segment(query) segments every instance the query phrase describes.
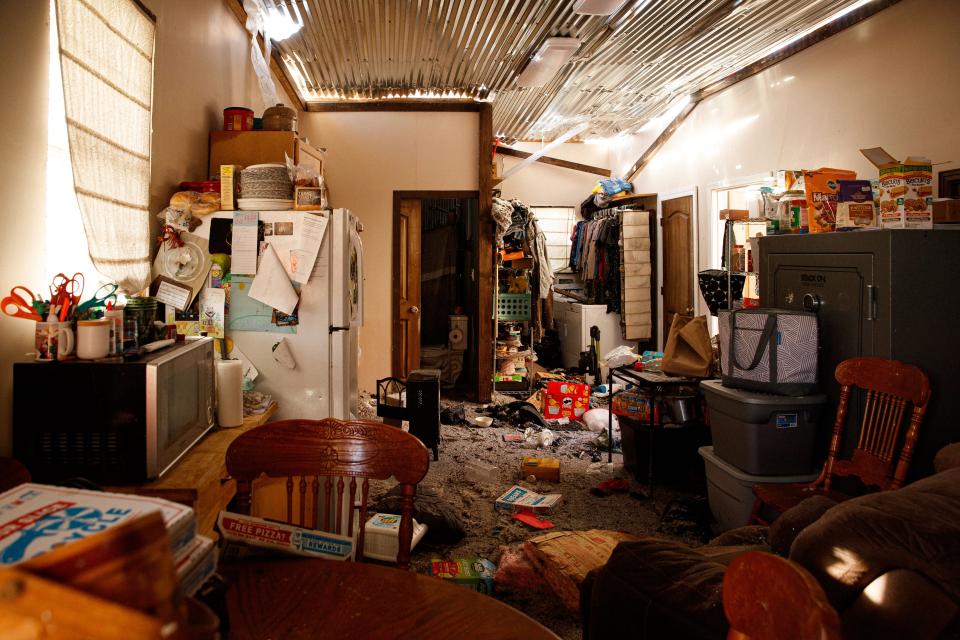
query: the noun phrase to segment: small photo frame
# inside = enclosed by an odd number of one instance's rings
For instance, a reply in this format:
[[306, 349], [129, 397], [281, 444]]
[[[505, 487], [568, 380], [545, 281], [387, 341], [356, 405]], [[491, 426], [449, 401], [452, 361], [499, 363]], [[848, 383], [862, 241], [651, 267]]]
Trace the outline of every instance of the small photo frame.
[[321, 187], [313, 187], [297, 186], [295, 190], [294, 201], [294, 210], [317, 210], [321, 209], [322, 200]]

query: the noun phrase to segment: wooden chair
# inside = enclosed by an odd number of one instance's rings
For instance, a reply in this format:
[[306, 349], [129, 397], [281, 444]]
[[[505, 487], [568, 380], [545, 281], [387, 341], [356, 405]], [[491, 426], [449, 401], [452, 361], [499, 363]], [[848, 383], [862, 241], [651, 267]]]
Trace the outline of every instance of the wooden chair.
[[[752, 487], [756, 497], [750, 523], [768, 524], [785, 511], [813, 495], [825, 495], [837, 501], [843, 501], [851, 496], [831, 488], [835, 477], [857, 477], [864, 485], [882, 490], [897, 489], [904, 483], [930, 395], [929, 379], [919, 368], [898, 361], [875, 358], [856, 358], [843, 361], [836, 368], [835, 375], [841, 389], [828, 457], [819, 477], [811, 484], [759, 484]], [[838, 459], [851, 391], [855, 387], [865, 390], [865, 402], [858, 442], [849, 459]], [[904, 427], [907, 433], [901, 438]], [[899, 444], [899, 455], [895, 456]]]
[[[418, 439], [406, 432], [378, 422], [326, 420], [286, 420], [269, 423], [240, 435], [230, 446], [226, 454], [227, 471], [237, 482], [237, 510], [245, 515], [250, 513], [253, 481], [264, 475], [273, 478], [286, 478], [286, 521], [292, 524], [352, 537], [356, 527], [358, 538], [355, 559], [363, 559], [364, 525], [368, 517], [367, 504], [370, 478], [384, 480], [393, 476], [401, 485], [401, 515], [397, 564], [404, 569], [409, 568], [414, 499], [417, 485], [429, 469], [429, 452]], [[335, 521], [331, 522], [330, 510], [325, 508], [322, 526], [317, 508], [312, 508], [312, 517], [308, 523], [306, 504], [311, 500], [315, 506], [320, 493], [321, 477], [325, 477], [323, 489], [324, 505], [331, 505], [332, 492], [336, 491]], [[343, 522], [344, 477], [349, 477], [348, 505], [356, 505], [357, 496], [357, 478], [361, 478], [359, 518], [354, 522], [355, 508], [348, 508], [347, 522]], [[294, 517], [295, 486], [298, 490], [299, 518]], [[335, 484], [332, 476], [339, 476]]]
[[722, 593], [724, 612], [729, 623], [728, 640], [841, 640], [840, 617], [828, 601], [824, 592], [813, 576], [797, 563], [772, 554], [754, 551], [740, 554], [729, 565], [724, 575]]

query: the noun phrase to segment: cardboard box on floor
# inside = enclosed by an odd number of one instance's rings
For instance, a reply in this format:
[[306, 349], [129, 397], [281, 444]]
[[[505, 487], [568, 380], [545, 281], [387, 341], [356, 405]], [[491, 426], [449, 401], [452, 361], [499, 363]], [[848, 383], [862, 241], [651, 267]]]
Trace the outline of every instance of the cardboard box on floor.
[[622, 532], [603, 530], [588, 530], [586, 531], [563, 531], [553, 532], [532, 538], [524, 544], [524, 551], [531, 562], [539, 571], [552, 589], [568, 609], [574, 612], [579, 611], [579, 594], [580, 586], [588, 573], [593, 569], [605, 565], [615, 547], [622, 541], [637, 540], [636, 536]]
[[523, 480], [529, 476], [535, 476], [537, 479], [558, 482], [560, 481], [560, 460], [557, 458], [548, 458], [532, 456], [524, 456], [521, 462], [520, 469], [520, 476]]
[[879, 176], [880, 227], [891, 229], [931, 229], [933, 224], [932, 206], [933, 196], [933, 177], [931, 160], [923, 157], [909, 157], [902, 161], [896, 159], [881, 147], [860, 150], [863, 155], [878, 168]]

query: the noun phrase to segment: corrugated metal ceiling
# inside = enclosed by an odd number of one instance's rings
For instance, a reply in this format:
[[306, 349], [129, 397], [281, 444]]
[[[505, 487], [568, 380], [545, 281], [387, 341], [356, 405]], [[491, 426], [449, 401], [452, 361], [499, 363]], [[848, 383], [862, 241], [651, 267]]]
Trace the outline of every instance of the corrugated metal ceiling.
[[[778, 0], [630, 0], [612, 17], [574, 15], [572, 0], [264, 0], [264, 5], [286, 11], [305, 28], [277, 46], [304, 101], [424, 97], [467, 98], [493, 101], [494, 131], [508, 142], [518, 139], [552, 139], [587, 118], [591, 125], [583, 137], [635, 132], [681, 96], [687, 95], [744, 67], [861, 0], [812, 0], [801, 2]], [[516, 88], [515, 78], [547, 37], [572, 36], [581, 40], [577, 53], [545, 87]]]

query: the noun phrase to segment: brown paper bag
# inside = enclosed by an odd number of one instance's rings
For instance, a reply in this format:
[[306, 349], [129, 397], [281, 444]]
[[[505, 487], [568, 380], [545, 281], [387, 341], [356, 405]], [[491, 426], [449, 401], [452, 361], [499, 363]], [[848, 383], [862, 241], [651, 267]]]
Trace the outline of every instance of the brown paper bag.
[[671, 375], [693, 377], [708, 377], [712, 371], [713, 354], [706, 316], [691, 317], [675, 314], [669, 331], [661, 367], [662, 371]]

